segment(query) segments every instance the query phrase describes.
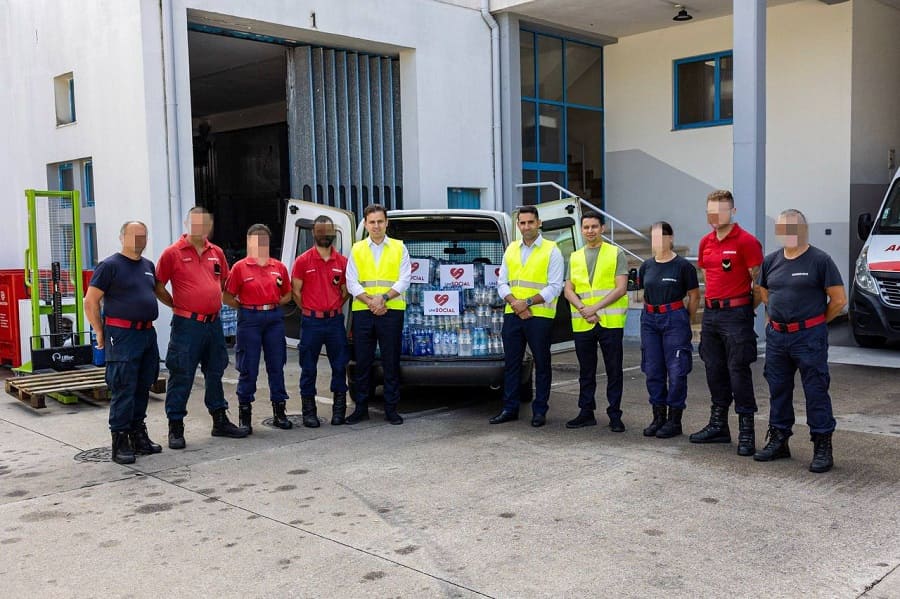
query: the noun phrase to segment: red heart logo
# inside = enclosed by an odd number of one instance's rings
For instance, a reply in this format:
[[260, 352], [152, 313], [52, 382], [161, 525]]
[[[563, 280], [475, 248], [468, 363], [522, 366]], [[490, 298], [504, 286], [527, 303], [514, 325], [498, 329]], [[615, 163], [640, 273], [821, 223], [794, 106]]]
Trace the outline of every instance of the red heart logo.
[[436, 294], [434, 297], [435, 302], [439, 305], [442, 306], [448, 302], [449, 300], [449, 295], [445, 294]]
[[411, 271], [412, 273], [416, 272], [419, 268], [420, 264], [419, 262], [412, 262], [411, 265]]
[[451, 276], [455, 279], [459, 279], [465, 272], [466, 271], [462, 268], [451, 268], [450, 271]]
[[495, 276], [499, 277], [499, 273], [500, 267], [496, 267], [494, 270], [494, 272]]

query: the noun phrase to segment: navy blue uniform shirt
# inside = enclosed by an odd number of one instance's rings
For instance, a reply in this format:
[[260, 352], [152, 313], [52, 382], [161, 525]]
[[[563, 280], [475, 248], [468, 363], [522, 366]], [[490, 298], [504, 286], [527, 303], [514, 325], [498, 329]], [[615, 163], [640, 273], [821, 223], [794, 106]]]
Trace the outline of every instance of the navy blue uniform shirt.
[[793, 259], [786, 259], [782, 248], [766, 256], [761, 269], [759, 285], [768, 290], [768, 300], [767, 311], [771, 320], [780, 323], [790, 323], [803, 321], [824, 314], [827, 306], [826, 288], [843, 284], [839, 270], [830, 255], [811, 245], [803, 254]]
[[133, 321], [152, 321], [158, 317], [158, 305], [154, 290], [156, 281], [154, 264], [143, 257], [138, 260], [133, 260], [121, 254], [117, 253], [100, 262], [94, 271], [89, 285], [104, 292], [103, 303], [103, 310], [106, 317], [118, 318]]
[[638, 276], [640, 284], [644, 291], [645, 302], [652, 305], [659, 305], [672, 303], [684, 299], [688, 291], [699, 288], [697, 270], [689, 261], [682, 257], [676, 255], [674, 259], [660, 264], [653, 258], [647, 259], [640, 267]]

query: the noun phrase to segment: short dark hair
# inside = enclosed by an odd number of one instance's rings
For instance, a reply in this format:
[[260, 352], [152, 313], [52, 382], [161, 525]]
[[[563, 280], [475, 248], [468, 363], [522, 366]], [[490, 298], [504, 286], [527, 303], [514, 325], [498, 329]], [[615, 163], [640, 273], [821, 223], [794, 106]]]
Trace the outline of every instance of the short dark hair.
[[209, 216], [211, 220], [213, 217], [212, 213], [204, 207], [198, 205], [194, 205], [187, 213], [188, 219], [191, 214], [201, 214]]
[[728, 202], [733, 209], [734, 206], [734, 200], [733, 196], [731, 192], [727, 190], [715, 190], [707, 196], [707, 204], [711, 202]]
[[605, 225], [605, 217], [601, 213], [594, 211], [586, 211], [582, 213], [580, 220], [582, 224], [585, 219], [597, 219], [601, 225]]
[[673, 230], [671, 224], [665, 221], [657, 221], [651, 225], [651, 233], [654, 228], [659, 227], [661, 228], [663, 234], [669, 236], [673, 236]]
[[387, 212], [383, 205], [377, 204], [371, 204], [365, 207], [363, 215], [365, 221], [369, 215], [378, 212], [382, 212], [387, 218]]
[[[520, 207], [518, 211], [518, 215], [525, 214], [533, 214], [537, 220], [540, 220], [539, 213], [537, 207], [532, 205], [525, 205]], [[518, 216], [517, 217], [518, 222]]]
[[270, 238], [272, 236], [270, 228], [264, 224], [257, 223], [250, 226], [247, 232], [247, 236], [260, 235], [264, 235]]
[[326, 215], [319, 215], [314, 219], [313, 224], [333, 224], [333, 219]]

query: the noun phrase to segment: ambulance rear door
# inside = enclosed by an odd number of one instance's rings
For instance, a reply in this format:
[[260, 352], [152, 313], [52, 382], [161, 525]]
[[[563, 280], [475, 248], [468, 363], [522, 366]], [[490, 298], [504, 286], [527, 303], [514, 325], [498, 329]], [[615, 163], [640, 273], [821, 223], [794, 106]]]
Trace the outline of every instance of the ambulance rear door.
[[[352, 212], [328, 206], [300, 200], [288, 199], [281, 260], [287, 267], [290, 274], [295, 259], [314, 245], [313, 230], [314, 219], [322, 215], [330, 217], [334, 223], [336, 237], [333, 245], [343, 256], [349, 256], [355, 237], [355, 218]], [[299, 342], [300, 332], [300, 308], [292, 301], [281, 308], [285, 316], [286, 340], [289, 345], [295, 345]], [[349, 301], [345, 305], [345, 311], [349, 309]]]

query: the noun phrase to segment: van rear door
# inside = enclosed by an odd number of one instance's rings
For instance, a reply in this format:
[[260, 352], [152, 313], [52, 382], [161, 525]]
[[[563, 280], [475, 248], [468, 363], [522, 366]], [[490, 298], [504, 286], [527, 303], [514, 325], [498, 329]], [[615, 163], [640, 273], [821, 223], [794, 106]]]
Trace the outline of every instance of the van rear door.
[[[354, 215], [350, 212], [329, 206], [305, 201], [290, 199], [288, 202], [281, 259], [290, 272], [296, 258], [314, 245], [313, 232], [313, 223], [316, 218], [323, 215], [331, 218], [334, 223], [336, 236], [334, 246], [343, 256], [349, 256], [355, 237]], [[285, 319], [287, 344], [296, 345], [300, 340], [300, 320], [299, 307], [292, 302], [282, 308]]]

